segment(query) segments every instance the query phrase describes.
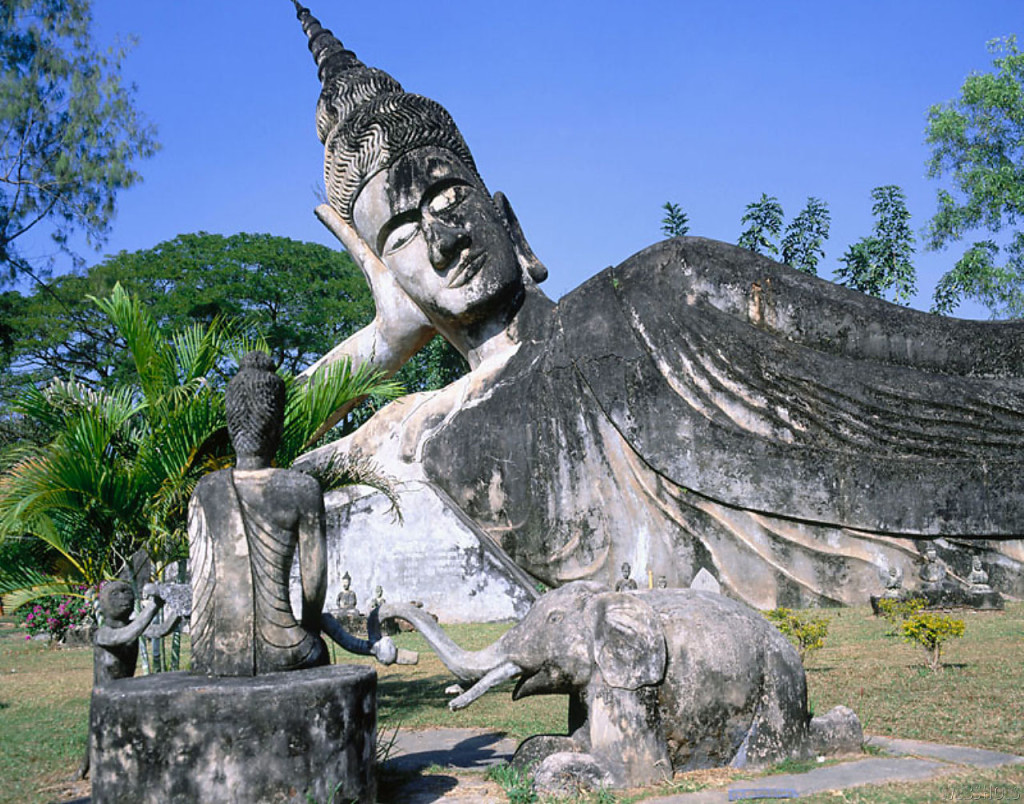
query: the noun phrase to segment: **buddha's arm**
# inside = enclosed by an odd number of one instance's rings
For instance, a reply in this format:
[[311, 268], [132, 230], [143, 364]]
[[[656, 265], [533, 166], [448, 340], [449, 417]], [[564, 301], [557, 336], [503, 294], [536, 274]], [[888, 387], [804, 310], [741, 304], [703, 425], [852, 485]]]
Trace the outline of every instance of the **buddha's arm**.
[[[374, 298], [376, 314], [372, 323], [358, 331], [335, 347], [300, 374], [300, 378], [308, 378], [320, 370], [340, 360], [349, 360], [351, 365], [369, 364], [388, 378], [395, 373], [437, 333], [423, 313], [400, 287], [369, 246], [347, 222], [328, 205], [322, 205], [316, 209], [317, 217], [339, 240], [359, 266], [367, 280]], [[314, 437], [313, 441], [335, 424], [360, 400], [356, 399], [336, 411]]]
[[318, 485], [314, 481], [310, 488], [315, 487], [315, 499], [307, 501], [299, 523], [299, 541], [298, 546], [302, 600], [301, 623], [304, 628], [313, 632], [319, 632], [322, 613], [326, 597], [327, 585], [327, 569], [326, 528], [323, 498]]

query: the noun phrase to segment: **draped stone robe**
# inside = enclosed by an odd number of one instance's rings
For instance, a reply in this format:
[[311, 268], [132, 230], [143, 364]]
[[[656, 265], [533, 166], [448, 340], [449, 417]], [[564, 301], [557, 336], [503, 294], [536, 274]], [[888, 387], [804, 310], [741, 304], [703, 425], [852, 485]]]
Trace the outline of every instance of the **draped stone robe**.
[[[698, 238], [681, 238], [652, 246], [618, 267], [605, 270], [541, 313], [518, 322], [521, 346], [499, 370], [479, 370], [437, 393], [416, 395], [386, 408], [336, 448], [382, 458], [385, 470], [432, 486], [527, 571], [551, 585], [588, 577], [612, 584], [623, 561], [642, 577], [666, 575], [670, 586], [685, 586], [704, 567], [733, 595], [756, 606], [861, 603], [884, 586], [883, 575], [893, 565], [915, 578], [920, 539], [945, 539], [985, 553], [1007, 592], [1024, 593], [1022, 534], [1024, 512], [1024, 325], [953, 320], [901, 308], [789, 269], [744, 249]], [[310, 458], [326, 458], [330, 446]]]
[[296, 533], [276, 527], [257, 507], [246, 501], [245, 482], [234, 479], [234, 470], [227, 469], [207, 475], [198, 483], [189, 508], [189, 559], [193, 590], [191, 625], [192, 672], [223, 676], [251, 676], [271, 672], [300, 669], [326, 663], [326, 649], [321, 637], [306, 630], [295, 620], [289, 597], [289, 576], [298, 541]]

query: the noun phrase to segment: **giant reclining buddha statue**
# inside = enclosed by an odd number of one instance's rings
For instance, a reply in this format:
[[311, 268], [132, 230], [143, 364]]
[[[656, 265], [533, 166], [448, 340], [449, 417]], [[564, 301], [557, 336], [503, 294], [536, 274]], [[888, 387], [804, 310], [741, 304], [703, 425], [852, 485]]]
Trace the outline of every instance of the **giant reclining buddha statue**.
[[[505, 196], [488, 192], [465, 142], [447, 111], [428, 98], [406, 92], [393, 77], [362, 62], [296, 2], [322, 86], [315, 119], [325, 150], [326, 203], [316, 212], [363, 269], [376, 301], [376, 319], [323, 357], [310, 373], [346, 356], [394, 372], [438, 332], [467, 358], [471, 372], [443, 390], [410, 395], [384, 407], [354, 433], [304, 456], [299, 467], [343, 455], [370, 457], [399, 480], [428, 491], [434, 506], [534, 578], [554, 587], [579, 578], [613, 583], [622, 562], [686, 587], [702, 567], [715, 576], [727, 593], [756, 606], [864, 603], [892, 565], [914, 578], [924, 544], [936, 543], [953, 569], [982, 554], [997, 589], [1024, 595], [1024, 325], [942, 318], [899, 307], [803, 274], [747, 250], [703, 238], [685, 237], [658, 243], [595, 276], [554, 304], [538, 287], [548, 272], [531, 250]], [[443, 522], [406, 515], [404, 528], [382, 526], [374, 539], [433, 538]]]

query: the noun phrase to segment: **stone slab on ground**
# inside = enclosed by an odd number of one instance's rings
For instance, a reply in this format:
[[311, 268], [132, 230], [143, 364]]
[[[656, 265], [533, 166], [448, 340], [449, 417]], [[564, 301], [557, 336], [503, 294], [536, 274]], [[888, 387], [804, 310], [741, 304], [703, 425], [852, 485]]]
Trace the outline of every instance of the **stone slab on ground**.
[[376, 674], [371, 667], [337, 665], [306, 670], [249, 677], [209, 677], [184, 673], [164, 673], [110, 683], [94, 689], [90, 711], [92, 795], [97, 804], [132, 804], [294, 802], [337, 800], [371, 802], [375, 800]]
[[[432, 804], [436, 802], [459, 802], [463, 804], [506, 804], [507, 800], [496, 783], [487, 781], [482, 774], [488, 766], [510, 759], [518, 743], [501, 733], [480, 729], [431, 729], [420, 731], [400, 730], [384, 772], [378, 800], [383, 804]], [[741, 781], [725, 788], [645, 799], [648, 804], [710, 804], [729, 801], [729, 790], [792, 790], [801, 795], [871, 784], [922, 781], [973, 768], [988, 768], [1011, 764], [1024, 764], [1024, 757], [973, 748], [875, 736], [867, 738], [869, 743], [898, 756], [872, 757], [814, 769], [804, 774], [786, 774]], [[437, 766], [446, 770], [426, 775], [421, 773], [425, 768]], [[67, 804], [89, 804], [89, 798], [78, 798]]]
[[[724, 788], [645, 799], [650, 804], [715, 804], [729, 801], [729, 791], [792, 791], [801, 796], [830, 790], [845, 789], [871, 784], [923, 781], [971, 768], [988, 768], [1011, 764], [1024, 764], [1024, 757], [975, 748], [871, 736], [867, 742], [895, 755], [886, 757], [870, 757], [814, 769], [806, 773], [777, 775], [738, 782]], [[380, 801], [407, 804], [429, 804], [433, 802], [472, 802], [476, 804], [504, 804], [507, 800], [495, 783], [487, 781], [482, 775], [465, 775], [469, 771], [482, 771], [491, 765], [511, 758], [517, 743], [500, 733], [471, 729], [440, 729], [417, 732], [399, 732], [387, 768], [393, 772], [414, 773], [430, 766], [439, 766], [452, 772], [415, 776], [402, 784], [382, 790]]]

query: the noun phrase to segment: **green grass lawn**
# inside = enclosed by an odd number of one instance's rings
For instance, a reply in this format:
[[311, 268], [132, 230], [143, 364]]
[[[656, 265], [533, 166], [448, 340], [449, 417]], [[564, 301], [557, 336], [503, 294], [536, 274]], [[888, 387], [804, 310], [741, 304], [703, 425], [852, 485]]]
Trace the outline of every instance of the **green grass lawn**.
[[[868, 608], [829, 610], [830, 632], [825, 647], [807, 659], [809, 693], [815, 712], [822, 713], [840, 702], [856, 709], [868, 733], [966, 745], [1008, 752], [1024, 753], [1024, 604], [1009, 604], [1005, 612], [962, 612], [967, 634], [947, 647], [941, 674], [926, 670], [924, 650], [885, 636], [888, 624], [871, 616]], [[0, 802], [49, 802], [58, 797], [62, 781], [73, 773], [84, 751], [91, 675], [91, 649], [61, 650], [27, 640], [8, 618], [0, 627]], [[398, 635], [399, 646], [421, 651], [419, 666], [379, 668], [379, 719], [382, 729], [438, 727], [484, 727], [504, 731], [518, 739], [537, 732], [565, 730], [567, 706], [565, 697], [541, 697], [511, 702], [511, 681], [459, 713], [449, 713], [444, 688], [455, 681], [415, 633]], [[1024, 798], [1024, 767], [1019, 766], [908, 785], [894, 785], [816, 797], [812, 801], [916, 802], [971, 799], [972, 791], [1013, 792]], [[449, 634], [465, 648], [479, 648], [498, 637], [507, 625], [449, 626]], [[664, 794], [727, 783], [734, 775], [711, 771], [677, 777], [674, 786], [657, 791]]]

